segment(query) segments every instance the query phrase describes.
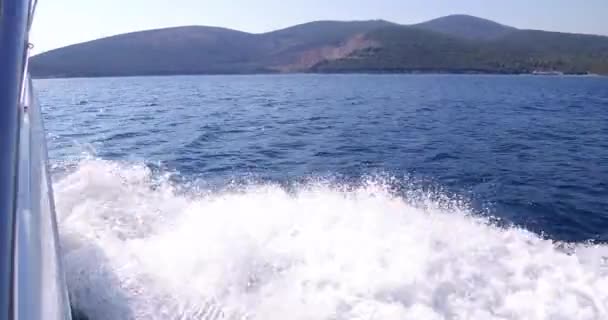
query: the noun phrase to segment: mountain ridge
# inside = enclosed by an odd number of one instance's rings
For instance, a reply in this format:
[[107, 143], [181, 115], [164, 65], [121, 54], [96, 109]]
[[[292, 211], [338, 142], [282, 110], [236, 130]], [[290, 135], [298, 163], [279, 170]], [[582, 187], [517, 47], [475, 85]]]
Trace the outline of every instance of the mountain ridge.
[[595, 73], [608, 74], [608, 37], [601, 36], [518, 29], [481, 18], [464, 15], [450, 15], [414, 25], [401, 25], [383, 20], [345, 21], [315, 21], [264, 33], [250, 33], [221, 27], [199, 26], [184, 26], [131, 32], [76, 44], [38, 54], [30, 59], [33, 77], [79, 77], [186, 74], [219, 74], [310, 72], [438, 72], [529, 73], [536, 70], [572, 73]]
[[491, 40], [499, 38], [511, 32], [519, 30], [517, 28], [505, 25], [486, 19], [464, 14], [455, 14], [434, 19], [424, 22], [416, 24], [410, 26], [426, 30], [433, 31], [459, 37], [476, 40]]

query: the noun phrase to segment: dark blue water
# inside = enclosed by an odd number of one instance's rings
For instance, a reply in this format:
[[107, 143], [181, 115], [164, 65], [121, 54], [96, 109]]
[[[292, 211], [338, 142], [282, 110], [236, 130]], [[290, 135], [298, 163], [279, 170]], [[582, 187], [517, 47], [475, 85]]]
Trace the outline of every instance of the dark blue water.
[[396, 189], [413, 182], [422, 189], [436, 190], [470, 201], [479, 215], [491, 215], [553, 239], [571, 241], [608, 241], [608, 77], [582, 77], [404, 75], [283, 75], [277, 76], [208, 76], [40, 80], [36, 83], [50, 138], [50, 155], [55, 164], [71, 161], [88, 152], [107, 160], [141, 162], [160, 172], [174, 172], [177, 180], [205, 181], [211, 184], [222, 184], [241, 179], [287, 183], [317, 178], [356, 181], [370, 177], [389, 177]]

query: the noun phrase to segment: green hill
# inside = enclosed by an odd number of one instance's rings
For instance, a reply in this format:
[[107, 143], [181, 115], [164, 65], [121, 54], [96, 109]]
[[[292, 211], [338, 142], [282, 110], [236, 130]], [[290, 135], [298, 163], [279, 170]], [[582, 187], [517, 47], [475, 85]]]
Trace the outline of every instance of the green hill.
[[441, 72], [528, 73], [534, 70], [608, 74], [608, 37], [517, 29], [487, 20], [463, 15], [453, 15], [410, 26], [404, 26], [381, 20], [344, 22], [336, 21], [317, 21], [262, 34], [254, 34], [216, 27], [192, 26], [152, 30], [124, 34], [73, 45], [40, 54], [31, 58], [31, 71], [34, 77], [75, 77], [192, 74], [217, 74], [295, 72]]
[[418, 24], [412, 25], [412, 27], [425, 30], [437, 32], [462, 38], [478, 40], [490, 40], [499, 38], [517, 30], [518, 29], [512, 27], [503, 25], [492, 21], [467, 15], [450, 15]]
[[573, 74], [593, 73], [608, 74], [608, 37], [529, 30], [514, 30], [492, 39], [475, 39], [458, 37], [432, 31], [422, 30], [411, 27], [401, 26], [384, 28], [370, 33], [366, 37], [382, 45], [377, 47], [360, 50], [344, 58], [323, 61], [312, 68], [316, 72], [437, 72], [462, 73], [530, 73], [536, 71], [556, 71]]

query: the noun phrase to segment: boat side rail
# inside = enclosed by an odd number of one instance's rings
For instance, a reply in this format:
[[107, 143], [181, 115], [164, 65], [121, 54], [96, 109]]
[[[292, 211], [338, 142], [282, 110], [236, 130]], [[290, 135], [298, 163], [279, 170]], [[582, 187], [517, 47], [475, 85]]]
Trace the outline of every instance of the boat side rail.
[[69, 301], [61, 263], [56, 216], [47, 160], [46, 138], [39, 106], [34, 99], [32, 83], [27, 74], [28, 50], [30, 46], [28, 41], [35, 1], [23, 0], [0, 0], [0, 319], [23, 320], [45, 319], [54, 320], [71, 318]]
[[27, 6], [21, 1], [0, 0], [0, 158], [0, 319], [13, 319], [14, 315], [15, 297], [13, 293], [15, 268], [15, 237], [17, 182], [17, 169], [20, 121], [21, 113], [20, 103], [22, 92], [27, 31], [26, 26], [27, 17], [26, 13]]

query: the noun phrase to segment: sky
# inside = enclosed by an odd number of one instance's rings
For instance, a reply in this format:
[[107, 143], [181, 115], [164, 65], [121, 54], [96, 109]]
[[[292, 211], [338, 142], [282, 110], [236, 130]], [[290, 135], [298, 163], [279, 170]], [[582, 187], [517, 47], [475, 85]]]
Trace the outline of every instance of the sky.
[[39, 0], [33, 28], [31, 42], [35, 45], [33, 53], [39, 53], [72, 44], [122, 33], [158, 28], [188, 25], [198, 25], [219, 26], [249, 32], [259, 33], [317, 20], [358, 20], [381, 19], [404, 24], [416, 23], [451, 14], [469, 14], [520, 28], [608, 35], [608, 0], [303, 0], [111, 0]]

